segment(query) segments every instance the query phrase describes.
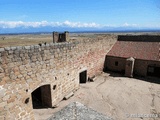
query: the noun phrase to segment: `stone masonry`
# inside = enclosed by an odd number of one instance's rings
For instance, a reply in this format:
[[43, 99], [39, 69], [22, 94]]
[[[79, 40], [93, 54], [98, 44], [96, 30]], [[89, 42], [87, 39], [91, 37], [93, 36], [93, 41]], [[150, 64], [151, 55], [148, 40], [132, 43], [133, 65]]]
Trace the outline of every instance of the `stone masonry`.
[[103, 69], [105, 58], [106, 55], [116, 40], [111, 39], [90, 39], [85, 41], [81, 41], [58, 43], [42, 44], [41, 46], [37, 45], [25, 46], [10, 47], [0, 48], [0, 120], [22, 119], [24, 120], [29, 119], [34, 120], [34, 118], [31, 93], [36, 89], [44, 85], [50, 85], [51, 95], [51, 107], [59, 103], [68, 93], [73, 92], [79, 88], [79, 73], [87, 69], [87, 76], [90, 77], [101, 72]]
[[69, 41], [69, 33], [70, 32], [66, 31], [63, 33], [53, 32], [53, 43], [60, 42], [64, 42]]

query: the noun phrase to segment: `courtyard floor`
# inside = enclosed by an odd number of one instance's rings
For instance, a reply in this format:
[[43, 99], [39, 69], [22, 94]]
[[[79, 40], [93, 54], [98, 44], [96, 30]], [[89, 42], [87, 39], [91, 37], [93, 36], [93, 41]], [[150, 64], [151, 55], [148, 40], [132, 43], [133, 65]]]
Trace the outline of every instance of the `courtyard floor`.
[[[102, 73], [101, 75], [97, 76], [94, 78], [94, 82], [88, 82], [85, 84], [80, 84], [80, 89], [75, 92], [74, 96], [67, 100], [64, 100], [60, 102], [58, 107], [56, 108], [34, 109], [35, 118], [38, 120], [44, 120], [48, 118], [61, 109], [67, 105], [72, 102], [77, 101], [105, 115], [114, 119], [115, 120], [160, 120], [160, 84], [159, 84], [155, 82], [148, 82], [143, 79], [130, 78], [124, 77], [118, 74], [110, 73]], [[158, 117], [159, 114], [159, 119]]]

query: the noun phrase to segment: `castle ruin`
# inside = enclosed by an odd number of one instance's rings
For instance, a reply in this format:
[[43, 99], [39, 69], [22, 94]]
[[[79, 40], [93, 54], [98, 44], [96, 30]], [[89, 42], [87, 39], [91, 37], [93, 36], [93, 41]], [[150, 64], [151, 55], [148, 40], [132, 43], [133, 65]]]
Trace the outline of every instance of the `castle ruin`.
[[[34, 120], [33, 109], [37, 107], [37, 99], [40, 106], [52, 107], [58, 104], [64, 97], [72, 92], [75, 92], [79, 87], [79, 83], [86, 83], [88, 78], [102, 72], [104, 64], [105, 56], [115, 42], [113, 39], [96, 39], [82, 40], [71, 42], [67, 42], [68, 37], [68, 33], [67, 32], [63, 34], [53, 33], [53, 39], [54, 43], [38, 45], [25, 46], [9, 47], [0, 48], [0, 112], [0, 120], [21, 119], [27, 119]], [[66, 42], [59, 42], [65, 40]]]
[[[79, 40], [71, 42], [68, 42], [69, 38], [68, 32], [60, 34], [56, 32], [53, 32], [53, 42], [49, 44], [36, 45], [26, 46], [8, 47], [0, 48], [0, 120], [19, 119], [29, 119], [34, 120], [33, 109], [39, 107], [37, 106], [53, 107], [59, 103], [65, 96], [71, 93], [76, 91], [81, 83], [86, 83], [89, 78], [100, 73], [104, 70], [108, 70], [117, 71], [122, 73], [129, 77], [133, 77], [133, 75], [150, 76], [154, 76], [159, 77], [158, 71], [160, 70], [159, 55], [159, 36], [153, 37], [151, 36], [152, 40], [144, 38], [144, 36], [130, 37], [122, 36], [119, 37], [118, 42], [112, 38], [104, 39], [97, 39]], [[134, 39], [140, 39], [143, 38], [143, 41], [138, 41]], [[37, 105], [37, 101], [38, 100], [40, 105]]]

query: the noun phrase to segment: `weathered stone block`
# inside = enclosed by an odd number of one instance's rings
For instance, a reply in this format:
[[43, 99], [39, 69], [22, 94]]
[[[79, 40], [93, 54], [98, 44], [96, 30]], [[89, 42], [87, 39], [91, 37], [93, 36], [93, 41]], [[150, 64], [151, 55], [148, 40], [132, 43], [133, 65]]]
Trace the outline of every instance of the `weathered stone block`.
[[23, 65], [22, 64], [19, 68], [20, 71], [25, 70], [25, 66]]
[[6, 76], [2, 78], [2, 81], [7, 81], [11, 79], [7, 76]]
[[7, 105], [7, 102], [5, 101], [0, 103], [0, 107], [3, 107]]
[[11, 80], [16, 80], [17, 76], [14, 74], [10, 74], [9, 76]]
[[0, 48], [0, 52], [4, 52], [6, 50], [4, 48]]
[[12, 48], [9, 47], [5, 47], [4, 49], [8, 51]]
[[21, 46], [17, 46], [17, 50], [22, 50], [23, 47]]
[[24, 76], [20, 74], [19, 73], [18, 78], [22, 78]]
[[5, 95], [2, 99], [3, 101], [7, 101], [10, 97], [10, 95]]
[[25, 46], [23, 47], [27, 50], [31, 49], [31, 46]]
[[32, 75], [32, 72], [30, 72], [26, 73], [30, 76]]
[[4, 70], [0, 65], [0, 73], [3, 73], [4, 71]]

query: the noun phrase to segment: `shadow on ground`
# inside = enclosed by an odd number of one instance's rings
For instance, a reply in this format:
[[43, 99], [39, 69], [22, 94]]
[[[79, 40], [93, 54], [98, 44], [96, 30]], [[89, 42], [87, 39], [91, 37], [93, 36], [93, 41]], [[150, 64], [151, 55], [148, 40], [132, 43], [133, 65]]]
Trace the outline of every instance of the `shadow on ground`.
[[[148, 77], [143, 77], [135, 75], [134, 76], [133, 78], [135, 78], [135, 80], [140, 80], [152, 83], [159, 84], [160, 84], [160, 78], [156, 77], [146, 76]], [[106, 71], [105, 73], [109, 74], [109, 76], [114, 77], [125, 77], [123, 73], [118, 72]]]

